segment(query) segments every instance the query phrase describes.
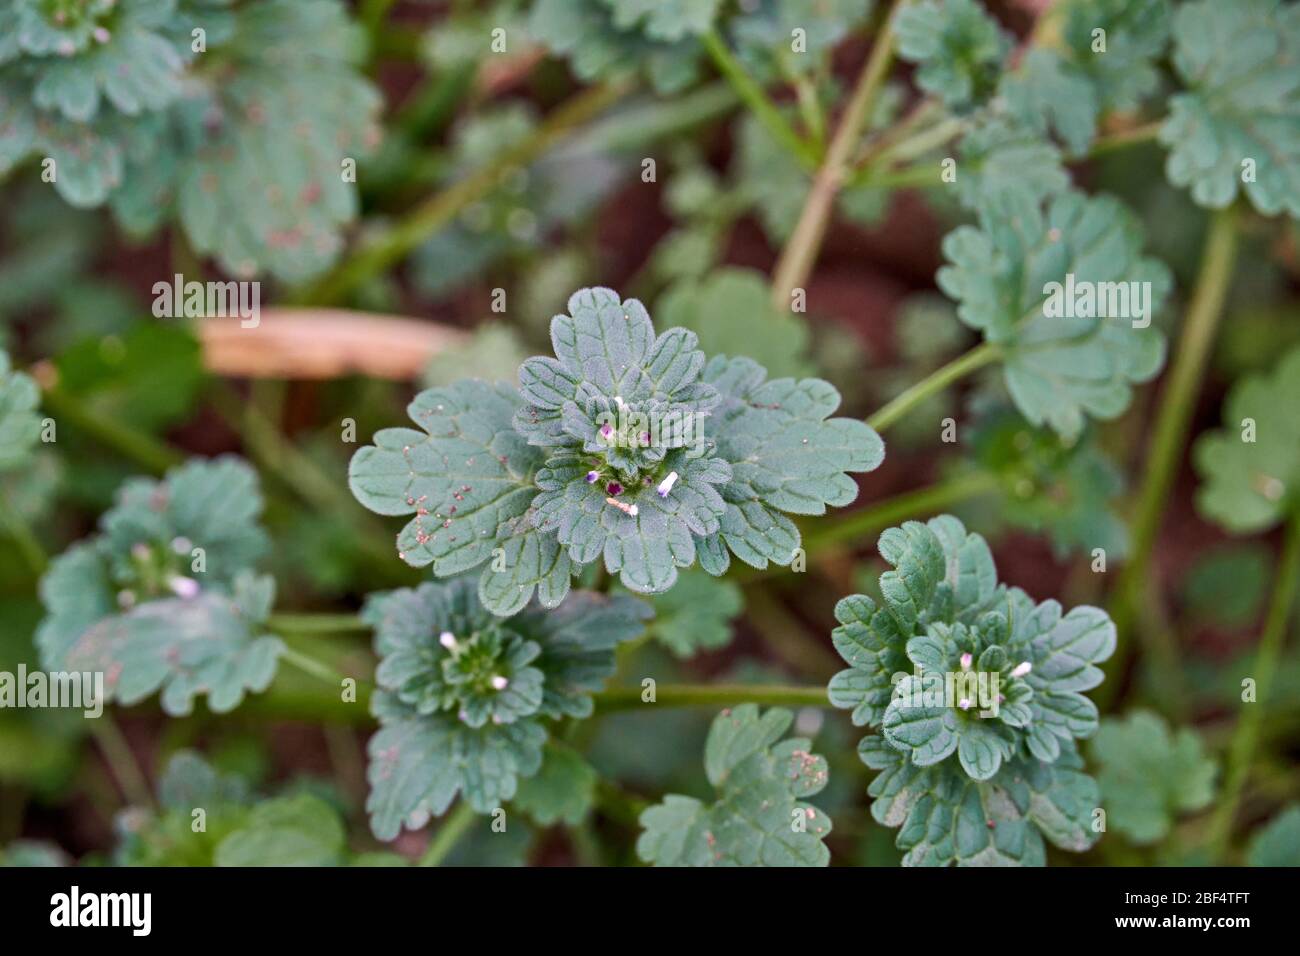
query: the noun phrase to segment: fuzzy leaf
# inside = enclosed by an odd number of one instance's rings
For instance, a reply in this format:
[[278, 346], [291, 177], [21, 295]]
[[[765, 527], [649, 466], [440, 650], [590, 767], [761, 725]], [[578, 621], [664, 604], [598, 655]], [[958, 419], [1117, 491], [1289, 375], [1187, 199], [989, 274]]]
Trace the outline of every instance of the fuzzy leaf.
[[961, 110], [983, 102], [993, 93], [1011, 39], [975, 0], [925, 0], [901, 8], [895, 23], [899, 57], [919, 65], [915, 75], [917, 84], [922, 90], [939, 97], [949, 110]]
[[1111, 825], [1137, 844], [1157, 843], [1168, 834], [1177, 816], [1205, 808], [1215, 796], [1216, 761], [1205, 755], [1200, 739], [1193, 730], [1184, 728], [1172, 733], [1162, 718], [1148, 711], [1130, 713], [1127, 719], [1111, 718], [1103, 722], [1090, 748], [1100, 767], [1098, 779]]
[[1300, 805], [1291, 804], [1252, 837], [1247, 852], [1247, 860], [1251, 866], [1291, 867], [1300, 865]]
[[[1132, 384], [1148, 381], [1159, 369], [1163, 359], [1163, 337], [1152, 327], [1140, 327], [1157, 309], [1169, 289], [1170, 277], [1163, 264], [1140, 256], [1141, 230], [1135, 216], [1112, 197], [1089, 198], [1069, 191], [1050, 200], [1044, 210], [1023, 193], [995, 195], [979, 209], [980, 227], [962, 226], [945, 237], [943, 251], [950, 264], [938, 271], [939, 286], [959, 303], [958, 316], [1001, 350], [1007, 385], [1018, 408], [1034, 424], [1048, 424], [1068, 440], [1080, 434], [1086, 414], [1107, 420], [1121, 414], [1130, 401]], [[1083, 297], [1089, 289], [1093, 294], [1091, 307]], [[1137, 298], [1119, 297], [1136, 289]]]
[[826, 814], [801, 800], [822, 790], [828, 779], [825, 759], [810, 752], [810, 741], [796, 737], [777, 742], [793, 722], [793, 714], [776, 708], [760, 715], [757, 705], [743, 704], [714, 718], [705, 749], [705, 765], [709, 779], [719, 794], [713, 805], [674, 794], [642, 813], [637, 852], [641, 859], [659, 866], [826, 866], [830, 855], [823, 842], [832, 825]]
[[[1171, 148], [1165, 167], [1167, 178], [1177, 186], [1188, 187], [1195, 202], [1214, 209], [1227, 207], [1242, 189], [1257, 210], [1269, 216], [1284, 211], [1300, 219], [1300, 8], [1273, 0], [1245, 0], [1229, 5], [1203, 0], [1180, 5], [1173, 21], [1174, 65], [1190, 92], [1175, 94], [1169, 101], [1169, 117], [1160, 130], [1160, 140]], [[1245, 176], [1248, 161], [1254, 176]]]
[[514, 803], [540, 825], [549, 826], [561, 821], [571, 826], [580, 824], [593, 805], [598, 777], [596, 772], [576, 751], [563, 745], [551, 743], [546, 746], [541, 769], [537, 774], [521, 782]]
[[722, 581], [703, 573], [688, 571], [681, 574], [676, 585], [672, 590], [653, 597], [654, 619], [650, 627], [656, 638], [680, 658], [688, 658], [702, 650], [714, 650], [728, 645], [732, 636], [731, 622], [743, 609], [743, 595], [738, 585], [730, 581]]
[[1203, 481], [1196, 500], [1201, 513], [1233, 533], [1247, 534], [1265, 531], [1300, 509], [1300, 427], [1293, 412], [1300, 400], [1300, 349], [1295, 349], [1283, 357], [1272, 374], [1250, 375], [1233, 386], [1223, 408], [1224, 429], [1201, 436], [1195, 447], [1194, 460]]
[[[635, 70], [645, 71], [658, 93], [678, 92], [690, 85], [698, 75], [699, 46], [690, 37], [671, 42], [654, 38], [633, 27], [621, 28], [616, 24], [613, 0], [539, 0], [532, 8], [528, 24], [528, 34], [554, 52], [568, 57], [574, 73], [585, 81], [611, 78]], [[672, 23], [674, 18], [653, 14], [654, 23]], [[648, 3], [636, 6], [650, 12]]]
[[[725, 399], [716, 412], [716, 453], [731, 465], [732, 479], [723, 492], [728, 506], [722, 522], [722, 538], [736, 555], [761, 569], [769, 560], [784, 565], [792, 561], [793, 549], [786, 550], [791, 535], [797, 548], [798, 534], [780, 512], [810, 515], [824, 515], [827, 505], [845, 506], [857, 497], [857, 485], [845, 472], [869, 471], [879, 466], [884, 457], [884, 444], [873, 430], [858, 420], [829, 417], [839, 405], [839, 393], [827, 382], [817, 379], [779, 379], [765, 383], [766, 371], [748, 359], [717, 356], [706, 367], [704, 377], [722, 393]], [[776, 536], [766, 533], [770, 527], [782, 532]]]

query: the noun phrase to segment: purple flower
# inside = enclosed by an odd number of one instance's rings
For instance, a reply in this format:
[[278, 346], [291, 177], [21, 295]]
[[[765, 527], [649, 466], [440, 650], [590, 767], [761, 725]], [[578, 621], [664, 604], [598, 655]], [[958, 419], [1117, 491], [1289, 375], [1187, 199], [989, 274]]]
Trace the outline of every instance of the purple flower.
[[618, 481], [612, 481], [606, 485], [606, 493], [611, 496], [616, 496], [622, 493], [624, 490], [623, 486]]
[[599, 471], [593, 470], [586, 473], [585, 479], [587, 483], [595, 483], [599, 478]]

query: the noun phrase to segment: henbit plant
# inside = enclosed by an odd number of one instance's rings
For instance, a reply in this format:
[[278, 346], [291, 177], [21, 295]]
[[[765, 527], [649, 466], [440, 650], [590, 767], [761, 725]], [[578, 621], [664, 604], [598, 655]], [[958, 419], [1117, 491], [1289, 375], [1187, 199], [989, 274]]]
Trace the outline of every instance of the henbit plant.
[[[532, 608], [502, 619], [481, 604], [474, 580], [464, 577], [370, 597], [362, 617], [374, 627], [378, 663], [372, 709], [382, 727], [369, 744], [371, 791], [366, 805], [376, 837], [394, 839], [403, 825], [416, 829], [445, 812], [458, 794], [478, 813], [490, 813], [516, 796], [520, 780], [540, 773], [549, 727], [562, 718], [587, 718], [593, 711], [591, 696], [614, 672], [616, 646], [640, 634], [651, 609], [635, 598], [573, 592], [553, 611]], [[552, 757], [549, 790], [562, 789], [560, 798], [524, 795], [526, 805], [559, 806], [542, 814], [563, 814], [571, 801], [583, 799], [582, 765]]]
[[123, 228], [140, 235], [153, 232], [166, 218], [177, 217], [194, 249], [216, 257], [228, 271], [246, 276], [263, 270], [290, 281], [304, 280], [329, 264], [341, 249], [340, 227], [356, 216], [355, 176], [347, 176], [347, 162], [362, 158], [376, 139], [377, 92], [355, 69], [356, 35], [338, 0], [279, 0], [220, 2], [209, 0], [15, 0], [0, 12], [0, 174], [31, 159], [41, 160], [46, 178], [66, 201], [81, 208], [108, 205]]
[[894, 568], [880, 577], [883, 605], [859, 594], [838, 602], [833, 643], [849, 666], [829, 682], [831, 704], [850, 711], [854, 725], [876, 728], [880, 735], [862, 738], [858, 753], [868, 767], [882, 772], [869, 785], [874, 819], [901, 829], [897, 841], [906, 865], [1037, 865], [1045, 862], [1044, 839], [1066, 850], [1085, 851], [1098, 839], [1093, 813], [1098, 804], [1097, 784], [1083, 772], [1076, 742], [1098, 729], [1097, 708], [1081, 693], [1102, 683], [1098, 665], [1113, 653], [1117, 635], [1106, 613], [1094, 607], [1077, 607], [1064, 615], [1057, 601], [1034, 602], [1023, 590], [1000, 584], [986, 542], [949, 515], [925, 523], [907, 522], [880, 535], [879, 553]]
[[352, 458], [348, 484], [361, 504], [383, 515], [416, 515], [397, 536], [400, 558], [445, 578], [488, 563], [479, 579], [479, 598], [499, 616], [517, 612], [535, 595], [544, 607], [556, 607], [568, 593], [571, 576], [598, 560], [630, 590], [654, 594], [671, 588], [681, 569], [697, 563], [712, 575], [725, 573], [732, 553], [757, 569], [794, 560], [800, 533], [787, 514], [816, 515], [854, 501], [858, 486], [847, 473], [871, 471], [883, 460], [883, 442], [861, 421], [830, 417], [840, 403], [836, 389], [820, 379], [766, 379], [766, 370], [748, 358], [717, 356], [707, 362], [694, 333], [675, 327], [657, 336], [643, 304], [600, 288], [580, 290], [569, 299], [569, 312], [552, 319], [551, 338], [556, 357], [531, 357], [519, 368], [520, 389], [472, 380], [420, 393], [408, 411], [421, 430], [386, 428]]
[[170, 472], [162, 482], [135, 478], [120, 490], [116, 505], [101, 517], [99, 534], [56, 557], [39, 586], [46, 613], [35, 636], [43, 667], [50, 671], [103, 672], [105, 702], [135, 703], [160, 690], [162, 708], [171, 715], [190, 714], [196, 696], [206, 695], [208, 706], [217, 713], [235, 709], [247, 693], [264, 691], [273, 680], [284, 643], [264, 630], [275, 595], [275, 581], [251, 570], [269, 544], [257, 521], [262, 505], [256, 472], [238, 458], [224, 457], [210, 461], [194, 460]]

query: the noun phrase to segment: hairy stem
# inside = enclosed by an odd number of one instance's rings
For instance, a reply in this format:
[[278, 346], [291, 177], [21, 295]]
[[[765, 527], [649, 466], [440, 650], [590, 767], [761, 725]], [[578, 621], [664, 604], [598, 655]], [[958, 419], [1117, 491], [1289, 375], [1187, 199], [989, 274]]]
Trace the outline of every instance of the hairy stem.
[[443, 821], [440, 827], [436, 830], [419, 862], [420, 867], [439, 867], [476, 820], [476, 814], [468, 803], [461, 801]]
[[830, 220], [836, 196], [844, 183], [849, 165], [878, 92], [882, 86], [892, 60], [894, 43], [893, 24], [903, 0], [890, 9], [829, 146], [824, 161], [815, 176], [797, 224], [775, 267], [772, 288], [772, 302], [777, 309], [789, 309], [792, 290], [804, 286], [812, 270]]
[[[1132, 524], [1132, 552], [1118, 582], [1111, 613], [1119, 636], [1121, 652], [1111, 661], [1111, 674], [1118, 673], [1129, 642], [1124, 640], [1134, 620], [1148, 574], [1151, 553], [1186, 440], [1205, 366], [1218, 328], [1235, 261], [1239, 236], [1232, 210], [1216, 212], [1210, 223], [1198, 279], [1187, 313], [1167, 383], [1161, 397], [1142, 486], [1139, 491]], [[1175, 648], [1158, 639], [1160, 634], [1142, 629], [1139, 634], [1152, 658], [1168, 679], [1156, 683], [1166, 687], [1180, 675]]]
[[1300, 582], [1300, 514], [1291, 516], [1285, 527], [1284, 540], [1268, 614], [1253, 666], [1256, 696], [1254, 703], [1245, 703], [1228, 749], [1224, 789], [1211, 822], [1209, 842], [1214, 858], [1221, 858], [1226, 850], [1235, 816], [1259, 741], [1274, 676], [1279, 668], [1282, 646]]
[[598, 712], [607, 712], [656, 707], [725, 707], [743, 703], [755, 703], [767, 706], [818, 707], [830, 707], [825, 686], [745, 685], [713, 685], [661, 685], [656, 688], [654, 702], [644, 702], [642, 698], [643, 690], [639, 686], [608, 689], [594, 694], [593, 698]]
[[731, 85], [737, 94], [778, 143], [787, 150], [807, 169], [816, 169], [818, 156], [785, 119], [763, 90], [733, 55], [720, 35], [714, 30], [700, 36], [700, 41], [721, 74]]
[[298, 304], [328, 304], [338, 302], [367, 280], [398, 263], [407, 253], [445, 226], [465, 207], [487, 195], [514, 169], [529, 164], [557, 142], [626, 95], [633, 88], [630, 80], [595, 86], [579, 94], [549, 115], [533, 134], [515, 146], [500, 153], [492, 162], [420, 204], [385, 234], [359, 249], [316, 284], [297, 297]]
[[1095, 157], [1133, 145], [1155, 141], [1165, 120], [1161, 119], [1097, 138], [1092, 145], [1088, 153], [1088, 157]]
[[997, 346], [986, 342], [972, 349], [938, 369], [924, 379], [905, 390], [867, 419], [867, 424], [878, 432], [883, 432], [907, 413], [933, 395], [939, 393], [953, 383], [1000, 358], [1000, 351]]

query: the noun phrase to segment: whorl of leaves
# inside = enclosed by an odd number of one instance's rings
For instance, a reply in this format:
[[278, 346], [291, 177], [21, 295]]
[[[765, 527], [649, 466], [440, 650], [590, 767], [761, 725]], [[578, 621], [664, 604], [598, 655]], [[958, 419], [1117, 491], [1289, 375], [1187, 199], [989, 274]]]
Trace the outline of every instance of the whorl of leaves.
[[274, 599], [275, 581], [251, 570], [268, 543], [257, 522], [262, 505], [256, 473], [240, 459], [224, 457], [208, 461], [194, 460], [171, 471], [162, 482], [135, 478], [121, 488], [115, 506], [101, 517], [99, 534], [74, 546], [52, 562], [39, 587], [46, 614], [35, 635], [43, 666], [50, 671], [103, 672], [106, 701], [133, 704], [160, 690], [163, 709], [173, 715], [189, 714], [195, 697], [204, 693], [213, 712], [234, 710], [247, 692], [261, 692], [272, 682], [283, 645], [279, 639], [262, 633]]
[[867, 766], [882, 771], [870, 784], [873, 817], [889, 826], [901, 826], [897, 845], [906, 851], [905, 864], [1042, 864], [1044, 838], [1065, 849], [1084, 851], [1096, 840], [1090, 817], [1097, 804], [1097, 786], [1082, 770], [1075, 740], [1091, 735], [1098, 726], [1097, 708], [1083, 693], [1102, 682], [1099, 665], [1115, 650], [1115, 628], [1103, 610], [1082, 606], [1065, 613], [1056, 601], [1034, 602], [1023, 590], [1000, 584], [987, 543], [949, 515], [925, 523], [909, 522], [881, 534], [879, 552], [894, 568], [881, 576], [882, 605], [863, 594], [845, 598], [836, 607], [835, 648], [850, 666], [830, 680], [831, 704], [849, 710], [854, 724], [878, 729], [880, 736], [864, 737], [858, 752]]
[[569, 299], [569, 313], [554, 317], [550, 333], [556, 357], [530, 357], [519, 370], [520, 388], [469, 380], [420, 393], [408, 410], [421, 429], [385, 428], [352, 458], [349, 485], [361, 504], [383, 515], [415, 515], [398, 536], [399, 555], [412, 566], [430, 566], [442, 578], [486, 564], [479, 583], [479, 599], [496, 614], [514, 614], [536, 594], [542, 606], [556, 606], [568, 591], [572, 574], [598, 559], [632, 591], [655, 594], [671, 588], [681, 569], [697, 563], [714, 576], [726, 571], [732, 554], [757, 567], [791, 562], [801, 539], [788, 514], [816, 515], [854, 501], [858, 488], [848, 473], [873, 470], [883, 458], [883, 445], [876, 433], [860, 421], [830, 417], [840, 402], [835, 388], [820, 379], [775, 379], [749, 358], [718, 356], [707, 362], [694, 333], [677, 327], [657, 335], [642, 303], [602, 288], [580, 290]]
[[[369, 743], [371, 792], [366, 805], [376, 837], [386, 840], [396, 837], [403, 825], [415, 829], [444, 812], [459, 793], [479, 813], [487, 813], [515, 797], [521, 780], [541, 771], [549, 722], [566, 717], [588, 717], [594, 709], [590, 695], [614, 672], [614, 648], [641, 633], [650, 608], [636, 598], [575, 592], [553, 611], [534, 606], [504, 620], [483, 607], [473, 580], [461, 578], [372, 596], [362, 615], [375, 629], [375, 648], [380, 658], [372, 707], [382, 726]], [[542, 816], [562, 813], [546, 789], [533, 790], [525, 799]], [[567, 767], [548, 776], [571, 780], [577, 771]]]

